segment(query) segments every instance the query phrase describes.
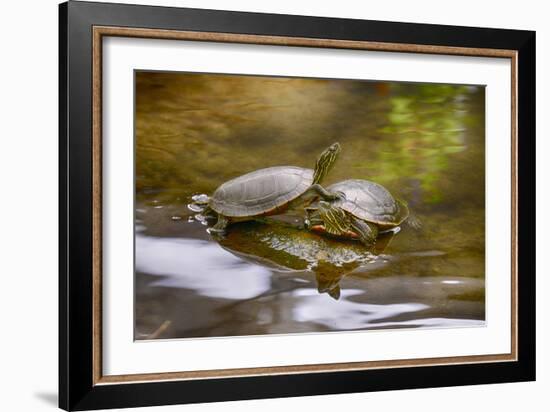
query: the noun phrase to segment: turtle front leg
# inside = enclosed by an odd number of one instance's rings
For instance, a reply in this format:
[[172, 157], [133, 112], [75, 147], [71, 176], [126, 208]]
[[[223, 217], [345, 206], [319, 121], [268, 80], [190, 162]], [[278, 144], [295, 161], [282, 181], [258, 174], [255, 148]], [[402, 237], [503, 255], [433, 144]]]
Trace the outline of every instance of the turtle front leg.
[[321, 198], [326, 201], [333, 201], [338, 200], [343, 198], [343, 194], [339, 193], [334, 193], [330, 192], [325, 189], [319, 184], [314, 184], [307, 190], [306, 194], [310, 194]]
[[209, 232], [215, 234], [224, 234], [229, 223], [229, 219], [225, 216], [221, 215], [218, 215], [218, 219], [215, 225], [210, 228], [209, 227]]
[[323, 219], [321, 217], [317, 208], [309, 208], [305, 207], [305, 213], [306, 215], [304, 219], [304, 228], [310, 230], [312, 226], [319, 225], [323, 225], [324, 223]]
[[359, 239], [363, 244], [369, 248], [373, 246], [376, 241], [379, 231], [377, 226], [373, 224], [359, 219], [354, 216], [351, 220], [352, 229], [359, 235]]

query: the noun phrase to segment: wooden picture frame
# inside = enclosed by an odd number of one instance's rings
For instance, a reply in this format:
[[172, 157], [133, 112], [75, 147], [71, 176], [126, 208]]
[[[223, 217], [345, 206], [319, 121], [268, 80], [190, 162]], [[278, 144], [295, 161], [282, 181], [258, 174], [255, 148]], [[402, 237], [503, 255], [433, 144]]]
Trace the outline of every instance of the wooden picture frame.
[[[326, 394], [535, 380], [535, 32], [524, 31], [355, 20], [82, 2], [72, 2], [60, 4], [59, 46], [60, 128], [60, 178], [59, 367], [59, 406], [67, 410], [80, 410]], [[511, 353], [503, 354], [318, 364], [104, 376], [102, 372], [102, 180], [109, 178], [102, 173], [102, 39], [106, 36], [325, 48], [501, 58], [511, 60], [512, 89], [510, 118], [500, 120], [511, 124], [512, 157], [511, 161], [512, 177], [511, 215], [512, 239]]]

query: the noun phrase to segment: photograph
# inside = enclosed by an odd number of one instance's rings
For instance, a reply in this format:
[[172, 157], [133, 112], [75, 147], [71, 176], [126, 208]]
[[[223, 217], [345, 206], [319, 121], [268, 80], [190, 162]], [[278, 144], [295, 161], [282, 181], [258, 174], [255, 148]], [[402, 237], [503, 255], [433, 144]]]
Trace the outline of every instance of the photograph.
[[134, 70], [134, 137], [135, 199], [134, 204], [135, 340], [232, 337], [256, 335], [321, 333], [395, 329], [482, 327], [486, 325], [485, 260], [486, 200], [485, 85], [405, 82], [394, 81], [139, 70]]

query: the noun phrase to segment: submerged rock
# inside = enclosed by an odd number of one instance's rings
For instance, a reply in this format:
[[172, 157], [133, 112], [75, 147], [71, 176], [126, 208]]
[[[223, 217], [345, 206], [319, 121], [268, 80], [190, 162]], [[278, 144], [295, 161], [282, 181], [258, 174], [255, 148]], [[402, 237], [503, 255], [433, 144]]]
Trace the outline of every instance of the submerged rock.
[[281, 223], [267, 225], [256, 222], [249, 222], [233, 226], [225, 238], [219, 238], [220, 245], [226, 250], [244, 260], [267, 267], [276, 272], [312, 272], [315, 276], [319, 293], [327, 293], [337, 300], [340, 295], [339, 282], [346, 275], [352, 272], [359, 267], [367, 266], [379, 260], [378, 254], [382, 253], [393, 236], [393, 232], [382, 236], [375, 249], [369, 250], [362, 244], [356, 241], [344, 241], [323, 237], [307, 231]]

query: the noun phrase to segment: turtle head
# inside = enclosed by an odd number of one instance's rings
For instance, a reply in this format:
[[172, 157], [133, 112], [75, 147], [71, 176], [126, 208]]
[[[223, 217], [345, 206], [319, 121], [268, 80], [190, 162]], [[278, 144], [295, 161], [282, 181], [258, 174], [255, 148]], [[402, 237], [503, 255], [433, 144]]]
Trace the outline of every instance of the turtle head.
[[338, 142], [336, 142], [323, 151], [317, 160], [314, 173], [313, 184], [317, 184], [321, 182], [333, 166], [337, 157], [341, 150], [340, 146]]
[[332, 203], [324, 201], [319, 201], [318, 211], [320, 218], [323, 222], [326, 232], [335, 235], [341, 235], [348, 232], [350, 229], [350, 220], [346, 212], [341, 208]]

